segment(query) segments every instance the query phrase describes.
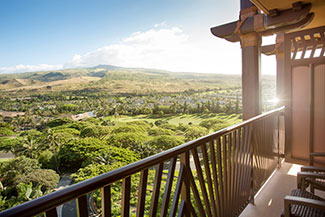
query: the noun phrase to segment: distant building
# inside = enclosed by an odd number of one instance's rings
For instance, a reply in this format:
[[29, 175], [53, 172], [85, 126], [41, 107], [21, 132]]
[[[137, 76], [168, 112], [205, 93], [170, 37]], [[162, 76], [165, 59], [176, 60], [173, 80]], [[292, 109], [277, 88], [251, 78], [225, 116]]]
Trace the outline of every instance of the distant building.
[[71, 118], [76, 121], [77, 121], [93, 117], [97, 117], [96, 116], [93, 112], [88, 112], [84, 113], [75, 115], [72, 115]]

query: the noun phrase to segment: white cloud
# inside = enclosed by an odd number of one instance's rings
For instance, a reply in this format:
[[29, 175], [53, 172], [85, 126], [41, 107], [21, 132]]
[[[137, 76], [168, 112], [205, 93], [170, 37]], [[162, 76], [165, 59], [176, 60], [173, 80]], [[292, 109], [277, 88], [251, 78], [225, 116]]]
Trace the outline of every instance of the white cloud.
[[[128, 37], [123, 39], [118, 43], [108, 45], [89, 52], [85, 54], [75, 54], [71, 59], [62, 65], [49, 65], [43, 64], [35, 66], [29, 65], [20, 65], [13, 67], [0, 67], [0, 73], [7, 72], [21, 72], [59, 69], [63, 68], [86, 67], [90, 67], [102, 64], [107, 64], [125, 67], [137, 67], [163, 69], [178, 72], [201, 72], [206, 73], [241, 74], [241, 53], [239, 43], [231, 43], [213, 36], [208, 30], [197, 35], [190, 35], [186, 33], [179, 27], [168, 27], [164, 22], [149, 30], [142, 32], [135, 32]], [[265, 61], [264, 72], [268, 73], [274, 64], [274, 62]]]
[[61, 65], [50, 65], [46, 64], [32, 65], [25, 65], [22, 64], [18, 65], [10, 67], [0, 67], [0, 73], [14, 73], [29, 72], [38, 71], [55, 70], [62, 69], [63, 66]]
[[119, 43], [108, 45], [82, 55], [77, 54], [68, 62], [63, 67], [77, 67], [94, 66], [100, 64], [108, 64], [129, 67], [139, 67], [163, 69], [172, 71], [218, 73], [240, 73], [240, 54], [239, 45], [235, 45], [225, 41], [213, 37], [211, 33], [205, 33], [206, 37], [195, 38], [183, 32], [183, 30], [177, 27], [163, 28], [159, 27], [167, 25], [163, 22], [162, 24], [157, 24], [155, 28], [149, 30], [144, 32], [136, 32], [124, 39]]

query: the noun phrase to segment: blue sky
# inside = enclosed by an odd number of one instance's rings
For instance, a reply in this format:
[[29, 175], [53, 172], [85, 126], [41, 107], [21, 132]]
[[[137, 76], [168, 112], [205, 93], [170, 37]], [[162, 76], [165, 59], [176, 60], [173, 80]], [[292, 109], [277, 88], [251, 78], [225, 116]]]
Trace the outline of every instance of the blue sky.
[[[232, 44], [223, 40], [215, 38], [210, 32], [210, 27], [233, 21], [238, 18], [239, 0], [220, 1], [216, 0], [119, 0], [25, 0], [1, 0], [0, 5], [0, 73], [17, 72], [75, 67], [85, 67], [100, 64], [109, 64], [130, 67], [142, 67], [159, 68], [174, 71], [185, 71], [215, 73], [240, 73], [240, 55], [239, 44]], [[228, 63], [231, 57], [237, 64]]]

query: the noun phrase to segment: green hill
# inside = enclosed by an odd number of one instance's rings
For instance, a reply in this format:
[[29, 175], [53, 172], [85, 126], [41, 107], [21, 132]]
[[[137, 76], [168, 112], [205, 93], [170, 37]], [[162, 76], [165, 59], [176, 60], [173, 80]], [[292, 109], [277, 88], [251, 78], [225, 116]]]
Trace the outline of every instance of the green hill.
[[[127, 93], [143, 94], [163, 92], [182, 92], [190, 90], [201, 90], [233, 87], [238, 89], [241, 85], [241, 75], [210, 74], [173, 72], [155, 69], [135, 68], [126, 68], [108, 65], [97, 65], [99, 66], [88, 68], [79, 68], [47, 71], [33, 72], [14, 74], [0, 74], [0, 91], [6, 93], [11, 93], [19, 91], [23, 94], [38, 93], [58, 91], [84, 91], [99, 92], [104, 91], [112, 94]], [[274, 76], [270, 76], [263, 80], [267, 82], [274, 81]]]

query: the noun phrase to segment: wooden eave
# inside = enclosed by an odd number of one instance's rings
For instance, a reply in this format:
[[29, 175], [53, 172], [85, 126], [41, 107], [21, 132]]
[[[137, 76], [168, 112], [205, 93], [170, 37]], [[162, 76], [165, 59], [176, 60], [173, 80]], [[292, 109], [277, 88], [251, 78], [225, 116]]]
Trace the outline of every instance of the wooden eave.
[[[274, 10], [281, 11], [286, 10], [293, 7], [291, 6], [298, 1], [296, 0], [250, 0], [255, 6], [261, 10], [264, 14], [268, 15], [272, 14], [272, 11], [276, 11]], [[302, 1], [303, 4], [310, 3], [312, 4], [311, 12], [315, 14], [315, 15], [312, 21], [306, 26], [302, 28], [305, 29], [313, 28], [317, 27], [322, 26], [325, 24], [325, 1], [323, 0], [310, 0], [306, 1]]]

